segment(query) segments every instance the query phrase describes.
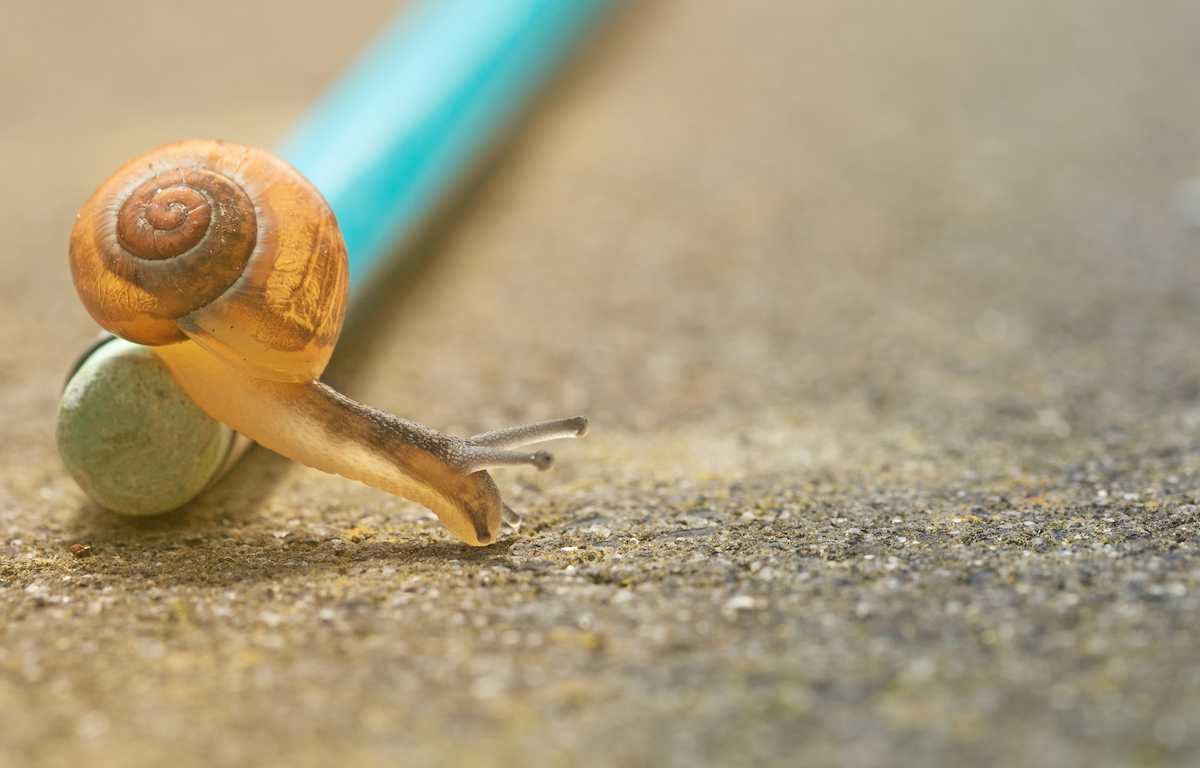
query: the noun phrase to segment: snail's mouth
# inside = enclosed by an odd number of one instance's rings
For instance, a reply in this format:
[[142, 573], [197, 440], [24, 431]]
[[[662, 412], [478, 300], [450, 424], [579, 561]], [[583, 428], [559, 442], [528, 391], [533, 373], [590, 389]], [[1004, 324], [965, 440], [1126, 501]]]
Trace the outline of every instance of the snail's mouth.
[[489, 545], [499, 539], [503, 534], [514, 534], [519, 530], [522, 520], [521, 516], [505, 503], [502, 509], [501, 523], [498, 531], [494, 533], [488, 529], [486, 520], [477, 518], [472, 521], [473, 526], [479, 546]]
[[487, 545], [491, 543], [493, 538], [492, 533], [488, 530], [486, 521], [479, 519], [474, 519], [473, 525], [479, 545]]

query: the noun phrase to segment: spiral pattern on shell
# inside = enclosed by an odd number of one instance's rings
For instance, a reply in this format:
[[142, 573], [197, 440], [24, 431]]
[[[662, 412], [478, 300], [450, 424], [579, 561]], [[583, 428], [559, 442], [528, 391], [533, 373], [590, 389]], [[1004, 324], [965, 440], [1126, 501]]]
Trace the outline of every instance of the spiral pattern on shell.
[[129, 162], [110, 177], [81, 209], [71, 236], [70, 257], [75, 285], [87, 310], [103, 327], [131, 341], [156, 346], [191, 339], [258, 376], [281, 380], [306, 380], [320, 374], [341, 329], [347, 284], [345, 248], [332, 213], [318, 191], [292, 167], [267, 151], [231, 143], [197, 140], [168, 145]]
[[118, 237], [122, 245], [139, 258], [155, 260], [177, 256], [199, 243], [211, 222], [212, 205], [204, 194], [193, 186], [193, 182], [186, 178], [165, 189], [160, 186], [157, 177], [145, 183], [130, 196], [118, 213]]
[[208, 171], [177, 169], [166, 174], [153, 177], [131, 192], [118, 213], [118, 238], [124, 247], [139, 258], [154, 260], [176, 257], [200, 243], [211, 223], [215, 197], [219, 199], [236, 199], [235, 210], [252, 212], [252, 204], [238, 185], [225, 177]]
[[257, 220], [252, 200], [236, 181], [208, 169], [172, 169], [147, 179], [128, 194], [116, 214], [117, 247], [103, 252], [109, 267], [160, 299], [164, 310], [175, 318], [217, 299], [242, 274], [254, 250], [257, 237]]

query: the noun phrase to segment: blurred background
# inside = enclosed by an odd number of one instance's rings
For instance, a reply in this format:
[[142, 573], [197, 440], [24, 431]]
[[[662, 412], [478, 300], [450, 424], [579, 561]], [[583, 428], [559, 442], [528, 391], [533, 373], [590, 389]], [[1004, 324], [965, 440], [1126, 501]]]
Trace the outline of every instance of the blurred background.
[[1080, 0], [1008, 3], [662, 0], [626, 3], [589, 43], [417, 248], [426, 258], [420, 271], [389, 274], [342, 341], [329, 375], [351, 397], [463, 435], [509, 423], [579, 412], [592, 418], [593, 434], [560, 448], [553, 473], [503, 472], [497, 482], [529, 522], [518, 538], [479, 552], [456, 546], [419, 507], [255, 450], [224, 483], [184, 510], [151, 521], [123, 521], [94, 508], [64, 473], [53, 448], [54, 409], [68, 365], [96, 331], [70, 285], [65, 246], [76, 209], [117, 165], [155, 145], [190, 136], [272, 146], [403, 4], [208, 1], [200, 3], [6, 4], [0, 32], [0, 233], [0, 396], [0, 763], [183, 764], [511, 764], [1193, 764], [1200, 748], [1199, 515], [1200, 364], [1195, 349], [1200, 273], [1200, 101], [1195, 3]]

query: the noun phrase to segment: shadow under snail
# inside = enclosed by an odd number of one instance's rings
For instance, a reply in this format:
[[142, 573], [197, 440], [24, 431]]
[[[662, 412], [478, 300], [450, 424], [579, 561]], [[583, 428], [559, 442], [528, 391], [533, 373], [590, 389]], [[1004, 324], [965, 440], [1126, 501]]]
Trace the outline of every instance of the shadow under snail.
[[314, 468], [357, 480], [427, 506], [458, 539], [478, 547], [496, 542], [503, 523], [519, 519], [505, 504], [486, 469], [519, 464], [548, 469], [553, 457], [543, 451], [518, 450], [524, 445], [586, 433], [586, 418], [568, 418], [458, 438], [357, 403], [318, 381], [333, 351], [345, 315], [348, 281], [346, 250], [333, 213], [317, 189], [285, 161], [264, 150], [226, 142], [196, 140], [167, 145], [127, 163], [102, 184], [81, 209], [70, 238], [70, 261], [74, 284], [88, 312], [105, 329], [129, 341], [150, 346], [189, 397], [210, 416], [272, 450]]

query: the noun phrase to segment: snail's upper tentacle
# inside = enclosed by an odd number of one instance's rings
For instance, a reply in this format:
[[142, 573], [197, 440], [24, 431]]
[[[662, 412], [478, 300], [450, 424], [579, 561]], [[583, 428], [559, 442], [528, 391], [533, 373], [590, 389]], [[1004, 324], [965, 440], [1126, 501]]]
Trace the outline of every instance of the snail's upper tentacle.
[[582, 417], [570, 417], [493, 431], [473, 436], [467, 441], [473, 445], [480, 447], [506, 448], [517, 447], [560, 438], [582, 437], [587, 432], [588, 420]]

